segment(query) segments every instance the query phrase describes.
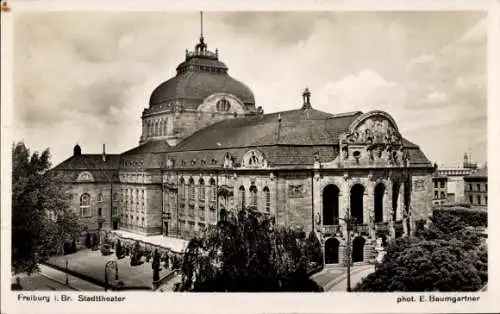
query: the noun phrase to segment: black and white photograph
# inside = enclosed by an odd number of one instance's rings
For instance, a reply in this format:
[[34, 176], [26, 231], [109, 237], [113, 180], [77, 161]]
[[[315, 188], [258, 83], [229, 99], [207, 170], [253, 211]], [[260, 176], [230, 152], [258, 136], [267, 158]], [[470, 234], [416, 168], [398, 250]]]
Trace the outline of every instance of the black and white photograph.
[[[491, 16], [488, 10], [285, 10], [211, 10], [203, 7], [172, 11], [70, 10], [16, 10], [9, 0], [2, 5], [2, 17], [10, 15], [10, 94], [2, 98], [2, 129], [10, 131], [2, 137], [2, 164], [8, 159], [9, 172], [2, 166], [2, 189], [7, 179], [9, 195], [2, 195], [2, 234], [8, 233], [7, 251], [2, 240], [2, 276], [16, 302], [57, 302], [61, 296], [82, 302], [150, 293], [157, 297], [182, 295], [285, 294], [323, 296], [332, 302], [338, 295], [394, 295], [394, 305], [443, 303], [472, 305], [489, 293], [489, 231], [488, 174], [494, 166], [488, 147], [488, 32]], [[11, 100], [7, 110], [3, 100]]]

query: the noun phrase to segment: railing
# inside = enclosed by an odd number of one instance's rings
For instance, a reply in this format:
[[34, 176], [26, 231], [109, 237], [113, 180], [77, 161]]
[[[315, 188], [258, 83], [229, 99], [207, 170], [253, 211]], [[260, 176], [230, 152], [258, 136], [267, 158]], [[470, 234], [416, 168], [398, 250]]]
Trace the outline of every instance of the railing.
[[207, 50], [202, 50], [200, 51], [190, 51], [186, 53], [186, 57], [203, 56], [211, 57], [213, 58], [217, 58], [218, 56], [218, 54]]
[[390, 229], [388, 227], [388, 223], [386, 222], [383, 222], [379, 223], [375, 223], [375, 230], [377, 231], [381, 231], [386, 232]]
[[360, 225], [355, 225], [354, 230], [360, 233], [361, 234], [368, 234], [369, 232], [369, 226], [366, 224], [358, 224]]
[[324, 225], [322, 231], [326, 234], [332, 234], [341, 233], [342, 231], [342, 229], [340, 225]]

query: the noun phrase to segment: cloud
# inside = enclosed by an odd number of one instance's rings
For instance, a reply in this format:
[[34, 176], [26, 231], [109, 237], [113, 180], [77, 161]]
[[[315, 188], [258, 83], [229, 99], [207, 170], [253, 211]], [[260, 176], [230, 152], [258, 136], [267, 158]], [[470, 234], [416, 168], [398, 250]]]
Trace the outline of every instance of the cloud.
[[434, 91], [427, 95], [427, 101], [431, 104], [441, 104], [446, 102], [447, 101], [447, 97], [445, 93], [437, 91]]
[[349, 108], [360, 110], [368, 110], [371, 108], [380, 108], [390, 95], [397, 87], [395, 82], [388, 82], [377, 72], [370, 70], [362, 70], [356, 74], [344, 76], [341, 80], [328, 82], [320, 92], [321, 105], [333, 104], [338, 109], [348, 111]]

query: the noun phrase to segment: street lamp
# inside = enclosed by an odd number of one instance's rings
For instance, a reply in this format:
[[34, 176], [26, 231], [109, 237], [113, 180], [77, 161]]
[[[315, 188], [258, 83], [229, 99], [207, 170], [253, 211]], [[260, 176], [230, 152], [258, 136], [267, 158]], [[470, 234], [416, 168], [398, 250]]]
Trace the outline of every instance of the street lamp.
[[340, 217], [337, 219], [344, 221], [346, 225], [347, 233], [347, 240], [346, 253], [348, 258], [347, 259], [347, 292], [351, 292], [351, 275], [350, 277], [351, 261], [352, 258], [351, 253], [351, 232], [353, 228], [354, 225], [355, 227], [356, 218], [351, 216], [349, 208], [348, 207], [346, 214], [344, 218], [340, 218]]
[[108, 285], [108, 268], [116, 270], [115, 271], [115, 280], [117, 280], [119, 279], [118, 274], [118, 265], [116, 261], [110, 260], [112, 261], [108, 261], [105, 265], [105, 287], [104, 287], [106, 292], [107, 291]]

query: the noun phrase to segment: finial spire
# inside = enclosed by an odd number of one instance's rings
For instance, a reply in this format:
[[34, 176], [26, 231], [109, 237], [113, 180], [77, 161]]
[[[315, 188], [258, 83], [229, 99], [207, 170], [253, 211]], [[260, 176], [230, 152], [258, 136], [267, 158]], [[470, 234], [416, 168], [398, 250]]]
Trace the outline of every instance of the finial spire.
[[200, 38], [203, 38], [203, 11], [200, 11]]
[[303, 105], [302, 109], [310, 109], [311, 107], [310, 98], [311, 94], [310, 90], [306, 87], [303, 93]]

